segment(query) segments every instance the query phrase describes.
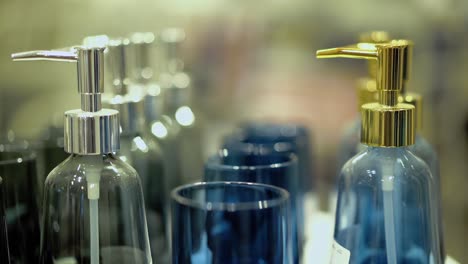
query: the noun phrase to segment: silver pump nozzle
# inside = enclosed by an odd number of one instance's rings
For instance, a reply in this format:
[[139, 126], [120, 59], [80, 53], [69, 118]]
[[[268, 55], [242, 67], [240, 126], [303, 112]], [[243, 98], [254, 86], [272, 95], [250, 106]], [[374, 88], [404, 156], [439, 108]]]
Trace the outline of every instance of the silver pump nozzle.
[[178, 72], [183, 71], [184, 67], [184, 63], [181, 57], [181, 44], [185, 41], [186, 37], [185, 31], [180, 28], [167, 28], [161, 32], [160, 40], [164, 50], [165, 60], [165, 66], [167, 71], [172, 74]]
[[81, 96], [81, 109], [78, 109], [65, 112], [65, 124], [64, 129], [65, 151], [69, 153], [88, 155], [92, 155], [115, 152], [119, 149], [119, 126], [118, 111], [107, 109], [102, 109], [101, 100], [101, 95], [104, 91], [104, 53], [105, 47], [96, 47], [79, 46], [61, 50], [49, 50], [31, 51], [12, 54], [11, 57], [13, 61], [45, 60], [52, 61], [77, 62], [78, 92]]
[[107, 55], [112, 74], [111, 73], [112, 77], [113, 93], [119, 95], [124, 95], [128, 93], [128, 87], [130, 84], [130, 76], [128, 66], [128, 46], [130, 42], [129, 39], [124, 38], [110, 39], [107, 46], [108, 50]]
[[133, 75], [134, 79], [138, 82], [145, 83], [151, 80], [154, 76], [153, 65], [152, 66], [155, 41], [156, 38], [154, 34], [150, 32], [137, 32], [132, 34], [130, 38], [131, 56], [133, 59], [132, 63], [133, 69]]

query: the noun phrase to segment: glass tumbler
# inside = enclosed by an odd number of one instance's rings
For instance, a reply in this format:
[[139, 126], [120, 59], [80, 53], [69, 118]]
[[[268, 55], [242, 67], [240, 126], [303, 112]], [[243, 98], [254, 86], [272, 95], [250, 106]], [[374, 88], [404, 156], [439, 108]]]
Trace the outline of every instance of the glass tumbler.
[[297, 159], [295, 155], [291, 154], [272, 152], [268, 149], [263, 149], [257, 146], [251, 146], [250, 149], [227, 150], [227, 149], [222, 150], [217, 154], [209, 158], [205, 165], [204, 181], [208, 182], [215, 181], [232, 181], [249, 182], [265, 184], [276, 186], [287, 190], [290, 194], [291, 219], [292, 233], [292, 243], [293, 263], [299, 263], [301, 241], [302, 237], [298, 231], [303, 230], [299, 226], [303, 223], [299, 219], [299, 201], [298, 196], [299, 185], [297, 171]]
[[12, 264], [21, 263], [37, 263], [39, 254], [40, 225], [38, 204], [37, 200], [39, 197], [37, 185], [37, 173], [35, 155], [29, 152], [23, 152], [5, 151], [0, 153], [0, 160], [1, 196], [2, 207], [4, 206], [5, 211], [6, 233], [0, 235], [5, 235], [9, 245], [10, 260]]
[[181, 186], [172, 191], [172, 203], [173, 225], [172, 236], [173, 264], [257, 264], [261, 263], [276, 264], [291, 264], [289, 209], [289, 195], [286, 190], [273, 186], [261, 184], [237, 182], [203, 182]]
[[240, 125], [241, 132], [240, 136], [241, 142], [255, 144], [259, 144], [265, 147], [272, 147], [275, 151], [295, 153], [298, 157], [298, 163], [300, 182], [301, 192], [305, 192], [311, 190], [313, 187], [313, 181], [314, 159], [309, 138], [310, 138], [310, 131], [304, 126], [296, 124], [284, 123], [251, 122], [250, 122], [245, 122]]

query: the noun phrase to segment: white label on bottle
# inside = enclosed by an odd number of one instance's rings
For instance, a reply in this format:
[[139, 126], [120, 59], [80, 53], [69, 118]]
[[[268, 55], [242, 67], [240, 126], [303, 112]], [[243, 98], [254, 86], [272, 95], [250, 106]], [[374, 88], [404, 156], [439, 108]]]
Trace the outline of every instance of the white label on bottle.
[[332, 245], [332, 252], [331, 257], [330, 264], [349, 264], [350, 256], [350, 251], [345, 248], [338, 243], [339, 242], [334, 241]]

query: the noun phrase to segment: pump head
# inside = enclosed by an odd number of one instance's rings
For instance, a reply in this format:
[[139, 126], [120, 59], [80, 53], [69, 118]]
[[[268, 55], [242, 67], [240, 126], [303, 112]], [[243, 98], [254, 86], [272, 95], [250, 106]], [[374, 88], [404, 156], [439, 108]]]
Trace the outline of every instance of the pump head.
[[180, 28], [166, 28], [161, 32], [160, 36], [160, 40], [164, 50], [165, 60], [165, 65], [167, 72], [173, 74], [184, 70], [184, 63], [181, 57], [181, 44], [185, 41], [186, 35], [184, 30]]
[[[368, 60], [368, 76], [358, 79], [357, 85], [358, 103], [358, 110], [364, 104], [374, 102], [378, 100], [376, 85], [376, 79], [377, 69], [378, 65], [376, 60]], [[389, 42], [390, 38], [388, 33], [384, 31], [371, 31], [360, 34], [359, 38], [359, 42], [364, 43], [370, 43], [379, 44]]]
[[155, 54], [154, 46], [156, 37], [152, 32], [136, 32], [131, 34], [130, 41], [130, 49], [132, 60], [133, 58], [132, 65], [133, 71], [132, 73], [133, 77], [137, 82], [142, 83], [146, 83], [152, 80], [155, 75], [152, 64], [154, 63], [152, 59]]
[[104, 47], [96, 47], [79, 46], [61, 50], [55, 50], [31, 51], [12, 54], [11, 58], [15, 61], [42, 60], [54, 61], [77, 62], [78, 92], [81, 96], [81, 109], [72, 110], [65, 112], [65, 123], [64, 130], [65, 152], [86, 155], [93, 155], [116, 152], [119, 148], [119, 124], [118, 111], [107, 109], [102, 109], [101, 100], [101, 95], [104, 91]]
[[377, 60], [376, 88], [379, 92], [379, 102], [365, 104], [361, 107], [362, 119], [361, 142], [367, 145], [373, 146], [390, 147], [399, 147], [414, 144], [414, 106], [408, 104], [398, 103], [399, 94], [402, 90], [404, 74], [404, 60], [408, 45], [405, 41], [400, 40], [397, 40], [382, 44], [366, 43], [360, 43], [344, 47], [321, 50], [317, 51], [317, 58], [334, 58], [338, 57]]

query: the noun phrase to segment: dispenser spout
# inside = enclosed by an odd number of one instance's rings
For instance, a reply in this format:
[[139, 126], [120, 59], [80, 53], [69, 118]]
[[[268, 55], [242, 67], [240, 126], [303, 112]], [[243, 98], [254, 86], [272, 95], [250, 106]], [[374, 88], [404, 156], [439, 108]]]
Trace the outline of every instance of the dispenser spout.
[[378, 54], [376, 47], [372, 44], [368, 43], [361, 43], [359, 44], [342, 47], [326, 49], [318, 50], [316, 53], [317, 58], [339, 58], [337, 57], [346, 58], [353, 58], [372, 59], [377, 60]]
[[10, 56], [13, 61], [27, 61], [40, 60], [57, 61], [76, 62], [78, 59], [76, 52], [71, 51], [49, 50], [39, 50], [35, 51], [31, 51], [15, 53]]
[[54, 50], [42, 50], [21, 52], [12, 54], [10, 58], [14, 61], [26, 61], [37, 60], [56, 61], [75, 62], [77, 66], [78, 92], [81, 97], [81, 109], [70, 110], [65, 113], [64, 137], [65, 149], [66, 152], [87, 155], [91, 154], [112, 153], [119, 149], [119, 125], [118, 112], [114, 110], [102, 108], [101, 99], [101, 95], [104, 91], [104, 53], [105, 47], [101, 46], [96, 46], [86, 45]]

